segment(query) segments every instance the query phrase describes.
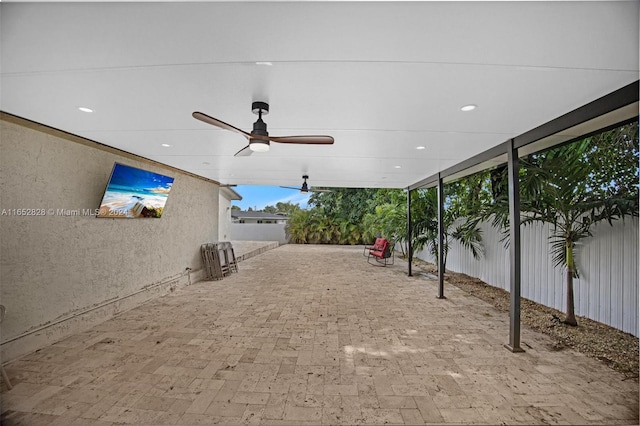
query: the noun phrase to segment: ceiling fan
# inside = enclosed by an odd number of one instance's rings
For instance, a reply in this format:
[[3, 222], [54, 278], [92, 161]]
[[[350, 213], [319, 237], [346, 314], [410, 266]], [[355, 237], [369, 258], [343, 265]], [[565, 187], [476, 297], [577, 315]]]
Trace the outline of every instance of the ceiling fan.
[[249, 144], [233, 155], [236, 156], [248, 156], [254, 152], [265, 152], [269, 150], [270, 142], [294, 144], [305, 144], [328, 145], [334, 143], [334, 138], [330, 136], [318, 135], [282, 136], [269, 136], [267, 129], [267, 125], [262, 119], [262, 115], [267, 115], [269, 111], [269, 105], [265, 102], [252, 102], [252, 112], [258, 116], [258, 120], [253, 125], [253, 129], [251, 133], [242, 130], [229, 124], [200, 112], [193, 112], [192, 116], [199, 120], [212, 125], [241, 134], [249, 140]]
[[287, 187], [283, 186], [282, 188], [284, 188], [298, 190], [302, 193], [315, 192], [325, 193], [332, 192], [331, 190], [321, 189], [311, 189], [308, 187], [307, 180], [309, 177], [308, 175], [304, 175], [301, 177], [305, 180], [300, 188], [292, 187]]

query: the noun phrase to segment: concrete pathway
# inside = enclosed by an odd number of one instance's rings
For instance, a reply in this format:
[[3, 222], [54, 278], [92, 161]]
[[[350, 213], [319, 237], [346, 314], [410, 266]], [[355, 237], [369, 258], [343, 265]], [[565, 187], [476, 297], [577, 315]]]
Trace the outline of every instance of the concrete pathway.
[[9, 364], [6, 369], [16, 387], [2, 393], [2, 424], [48, 425], [173, 424], [185, 425], [212, 424], [316, 425], [321, 424], [638, 424], [638, 385], [600, 363], [570, 350], [553, 351], [548, 337], [523, 328], [522, 340], [526, 353], [513, 354], [502, 346], [508, 341], [508, 315], [447, 284], [445, 301], [436, 298], [438, 282], [421, 277], [406, 277], [406, 264], [397, 260], [393, 268], [368, 265], [360, 247], [285, 245], [240, 262], [240, 272], [220, 281], [197, 283], [133, 309], [84, 333], [80, 333]]

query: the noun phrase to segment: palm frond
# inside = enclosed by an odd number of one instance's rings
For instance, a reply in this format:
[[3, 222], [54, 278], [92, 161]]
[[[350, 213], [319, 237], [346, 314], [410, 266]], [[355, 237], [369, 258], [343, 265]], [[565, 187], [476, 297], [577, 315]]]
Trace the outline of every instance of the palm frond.
[[463, 247], [471, 251], [472, 255], [475, 259], [478, 259], [484, 255], [484, 247], [482, 243], [482, 231], [478, 226], [478, 220], [467, 220], [466, 222], [456, 227], [451, 234], [452, 238], [459, 242]]

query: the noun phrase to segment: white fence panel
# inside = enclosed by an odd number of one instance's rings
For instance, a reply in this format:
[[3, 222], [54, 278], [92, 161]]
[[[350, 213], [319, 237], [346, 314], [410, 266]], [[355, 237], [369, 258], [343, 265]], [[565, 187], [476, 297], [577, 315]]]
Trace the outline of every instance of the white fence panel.
[[[594, 227], [593, 236], [580, 242], [576, 259], [580, 274], [580, 278], [574, 280], [575, 311], [577, 315], [584, 316], [638, 336], [638, 281], [638, 239], [639, 233], [638, 218], [627, 218], [623, 221], [614, 222], [613, 227], [606, 223]], [[550, 224], [535, 223], [522, 228], [521, 243], [521, 291], [523, 297], [564, 312], [566, 303], [566, 272], [564, 268], [554, 266], [548, 238], [552, 229]], [[447, 262], [447, 269], [476, 277], [493, 286], [509, 290], [509, 250], [501, 239], [501, 234], [487, 222], [481, 226], [486, 254], [479, 260], [473, 259], [470, 252], [454, 242], [450, 246]], [[433, 258], [424, 250], [415, 256], [433, 262]]]
[[285, 224], [264, 223], [260, 224], [254, 223], [232, 223], [230, 227], [230, 236], [229, 240], [238, 241], [278, 241], [281, 245], [287, 243], [288, 241], [285, 234]]

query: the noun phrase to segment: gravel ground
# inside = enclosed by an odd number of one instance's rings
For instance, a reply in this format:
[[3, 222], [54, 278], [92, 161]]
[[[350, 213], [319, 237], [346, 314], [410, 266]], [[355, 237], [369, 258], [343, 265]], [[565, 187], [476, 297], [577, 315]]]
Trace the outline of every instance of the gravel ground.
[[[570, 326], [563, 323], [564, 313], [529, 300], [522, 298], [521, 303], [521, 323], [529, 327], [552, 337], [554, 341], [552, 349], [557, 350], [562, 350], [569, 347], [586, 355], [600, 360], [615, 370], [624, 374], [626, 379], [632, 379], [638, 381], [639, 371], [639, 339], [632, 335], [584, 317], [576, 316], [578, 323], [577, 327]], [[446, 276], [447, 282], [505, 312], [509, 312], [509, 293], [502, 289], [491, 286], [480, 280], [461, 273], [447, 271]], [[437, 267], [430, 263], [415, 259], [413, 263], [416, 268], [424, 272], [437, 275]]]

